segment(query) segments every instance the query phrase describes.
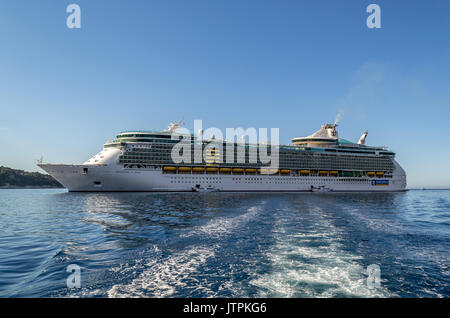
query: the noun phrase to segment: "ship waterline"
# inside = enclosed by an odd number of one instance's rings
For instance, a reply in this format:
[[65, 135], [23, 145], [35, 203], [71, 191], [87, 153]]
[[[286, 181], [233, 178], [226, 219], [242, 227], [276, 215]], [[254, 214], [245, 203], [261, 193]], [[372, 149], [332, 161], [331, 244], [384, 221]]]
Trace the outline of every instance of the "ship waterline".
[[[186, 140], [186, 135], [177, 134], [173, 128], [160, 132], [129, 131], [120, 133], [113, 142], [106, 143], [102, 151], [84, 163], [77, 165], [38, 163], [40, 167], [71, 191], [197, 191], [201, 189], [213, 189], [217, 191], [305, 192], [328, 191], [404, 191], [406, 187], [406, 173], [395, 159], [395, 154], [384, 147], [373, 147], [365, 145], [366, 132], [357, 144], [338, 138], [336, 125], [323, 125], [319, 131], [307, 137], [293, 138], [293, 145], [277, 146], [276, 151], [265, 145], [264, 152], [271, 154], [278, 153], [278, 167], [274, 168], [251, 155], [252, 150], [259, 154], [261, 145], [255, 145], [217, 140], [202, 140], [193, 135], [187, 136], [192, 150], [190, 158], [196, 158], [195, 162], [176, 162], [173, 158], [172, 148], [182, 139]], [[197, 145], [205, 155], [200, 160], [194, 151]]]

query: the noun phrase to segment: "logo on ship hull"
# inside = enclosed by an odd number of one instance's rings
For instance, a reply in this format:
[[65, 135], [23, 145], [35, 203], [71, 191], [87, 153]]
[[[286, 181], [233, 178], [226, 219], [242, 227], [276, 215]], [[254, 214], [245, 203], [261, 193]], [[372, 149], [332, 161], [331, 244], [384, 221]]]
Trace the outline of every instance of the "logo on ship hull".
[[372, 186], [389, 186], [389, 180], [372, 180], [371, 183]]

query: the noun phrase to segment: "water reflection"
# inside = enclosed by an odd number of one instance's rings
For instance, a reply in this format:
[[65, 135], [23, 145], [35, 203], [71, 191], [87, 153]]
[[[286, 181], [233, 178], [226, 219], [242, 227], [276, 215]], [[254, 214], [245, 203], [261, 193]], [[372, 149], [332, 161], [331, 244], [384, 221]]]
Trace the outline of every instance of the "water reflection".
[[239, 212], [243, 205], [247, 205], [253, 200], [264, 198], [262, 194], [203, 193], [201, 194], [185, 193], [65, 193], [64, 196], [81, 203], [82, 209], [85, 214], [82, 220], [87, 223], [100, 225], [108, 235], [120, 240], [128, 247], [132, 240], [141, 245], [144, 242], [152, 242], [170, 238], [174, 231], [181, 230], [202, 222], [219, 215]]

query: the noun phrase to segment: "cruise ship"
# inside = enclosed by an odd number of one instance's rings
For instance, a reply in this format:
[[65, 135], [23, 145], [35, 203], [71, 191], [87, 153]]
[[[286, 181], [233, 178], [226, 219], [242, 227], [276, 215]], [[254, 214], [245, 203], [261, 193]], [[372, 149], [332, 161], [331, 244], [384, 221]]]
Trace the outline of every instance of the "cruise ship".
[[[406, 173], [395, 159], [395, 153], [384, 147], [369, 146], [365, 144], [367, 132], [355, 143], [338, 137], [337, 124], [325, 124], [311, 136], [292, 138], [292, 144], [272, 146], [233, 141], [219, 140], [212, 138], [204, 141], [201, 135], [176, 133], [180, 123], [172, 123], [166, 131], [127, 131], [119, 133], [114, 140], [105, 144], [100, 152], [82, 164], [51, 164], [39, 161], [37, 165], [52, 176], [71, 192], [96, 191], [191, 191], [195, 192], [210, 191], [245, 192], [327, 192], [331, 191], [356, 192], [383, 192], [404, 191], [406, 187]], [[201, 158], [192, 162], [174, 162], [173, 157], [173, 148], [182, 140], [192, 147], [192, 156], [198, 158], [194, 150], [200, 148]], [[258, 158], [252, 157], [251, 152], [260, 152], [263, 148], [269, 154], [275, 149], [278, 156], [278, 166], [274, 169]], [[230, 157], [234, 160], [224, 160]]]

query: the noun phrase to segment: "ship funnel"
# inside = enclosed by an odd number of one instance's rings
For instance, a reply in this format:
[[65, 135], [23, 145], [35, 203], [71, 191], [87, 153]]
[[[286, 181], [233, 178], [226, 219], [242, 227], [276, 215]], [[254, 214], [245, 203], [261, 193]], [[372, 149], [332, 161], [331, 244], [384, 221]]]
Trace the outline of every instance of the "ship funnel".
[[366, 132], [364, 132], [358, 142], [359, 145], [365, 145], [365, 141], [368, 134], [367, 130]]

